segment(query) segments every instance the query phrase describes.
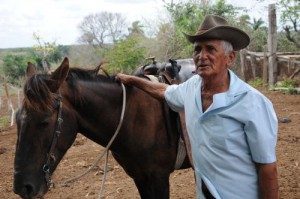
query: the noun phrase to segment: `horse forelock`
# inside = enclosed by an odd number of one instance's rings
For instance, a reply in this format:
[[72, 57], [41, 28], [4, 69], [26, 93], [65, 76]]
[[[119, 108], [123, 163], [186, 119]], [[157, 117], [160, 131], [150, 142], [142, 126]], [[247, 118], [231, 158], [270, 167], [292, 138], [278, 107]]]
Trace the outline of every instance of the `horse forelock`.
[[47, 84], [46, 81], [49, 77], [49, 75], [43, 74], [36, 74], [34, 75], [28, 79], [24, 87], [24, 104], [25, 108], [29, 108], [33, 109], [37, 111], [45, 111], [52, 110], [54, 105], [55, 99], [55, 98], [53, 94], [49, 89]]

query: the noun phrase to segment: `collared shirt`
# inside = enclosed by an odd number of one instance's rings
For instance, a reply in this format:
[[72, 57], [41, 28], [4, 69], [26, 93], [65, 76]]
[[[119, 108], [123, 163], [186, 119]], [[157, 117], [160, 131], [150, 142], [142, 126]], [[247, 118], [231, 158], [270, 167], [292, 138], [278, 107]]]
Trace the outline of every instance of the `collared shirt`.
[[187, 81], [179, 85], [173, 85], [168, 87], [165, 93], [166, 100], [173, 110], [178, 111], [184, 108], [186, 117], [187, 128], [190, 140], [197, 185], [197, 199], [204, 199], [201, 189], [201, 179], [204, 181], [207, 187], [215, 198], [230, 199], [256, 199], [259, 197], [258, 184], [258, 177], [254, 161], [255, 163], [272, 163], [276, 161], [276, 148], [278, 124], [276, 115], [272, 104], [264, 95], [241, 80], [229, 69], [230, 81], [230, 85], [227, 92], [216, 94], [213, 97], [213, 104], [204, 112], [202, 111], [201, 94], [201, 86], [202, 78], [198, 75], [193, 76]]

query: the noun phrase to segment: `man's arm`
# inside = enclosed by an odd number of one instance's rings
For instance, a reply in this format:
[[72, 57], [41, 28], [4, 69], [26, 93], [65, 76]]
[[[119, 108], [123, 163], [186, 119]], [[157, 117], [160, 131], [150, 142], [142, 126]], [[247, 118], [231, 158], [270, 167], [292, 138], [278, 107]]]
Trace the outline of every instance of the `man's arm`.
[[118, 74], [117, 77], [121, 82], [125, 84], [130, 85], [137, 87], [151, 95], [151, 96], [156, 98], [160, 100], [164, 100], [164, 93], [166, 89], [168, 86], [167, 84], [161, 83], [152, 82], [138, 77], [129, 75], [122, 74]]
[[265, 164], [258, 163], [256, 164], [258, 173], [259, 183], [260, 199], [277, 199], [279, 198], [278, 191], [279, 187], [278, 183], [277, 170], [276, 161], [275, 163]]

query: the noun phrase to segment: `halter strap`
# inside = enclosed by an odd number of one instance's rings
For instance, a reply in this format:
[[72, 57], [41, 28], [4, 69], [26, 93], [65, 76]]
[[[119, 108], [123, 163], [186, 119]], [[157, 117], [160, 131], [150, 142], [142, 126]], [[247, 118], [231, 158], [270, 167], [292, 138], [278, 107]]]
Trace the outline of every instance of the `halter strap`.
[[57, 117], [56, 128], [53, 137], [49, 152], [48, 151], [46, 163], [43, 166], [43, 170], [45, 174], [45, 178], [48, 188], [51, 184], [50, 165], [51, 158], [55, 160], [54, 151], [56, 145], [59, 137], [61, 133], [61, 125], [63, 121], [62, 116], [62, 102], [61, 100], [62, 98], [60, 90], [59, 89], [59, 93], [53, 93], [54, 96], [57, 101], [58, 109]]
[[[64, 186], [71, 182], [72, 182], [82, 177], [91, 171], [100, 161], [104, 155], [106, 155], [106, 159], [105, 174], [103, 177], [101, 189], [99, 195], [100, 199], [104, 189], [104, 184], [106, 177], [108, 154], [110, 147], [118, 134], [123, 123], [126, 105], [126, 89], [123, 83], [121, 83], [122, 88], [123, 92], [123, 97], [121, 114], [119, 122], [116, 130], [114, 134], [109, 142], [105, 148], [104, 152], [98, 156], [98, 157], [92, 166], [87, 170], [83, 173], [77, 176], [63, 182], [62, 184], [58, 185], [59, 186]], [[58, 138], [61, 132], [61, 124], [63, 120], [61, 116], [62, 108], [62, 103], [61, 99], [62, 97], [60, 92], [60, 90], [58, 94], [54, 93], [53, 93], [55, 97], [58, 102], [58, 109], [57, 124], [56, 129], [49, 152], [47, 156], [47, 160], [43, 167], [43, 170], [45, 174], [45, 179], [49, 188], [50, 185], [56, 186], [51, 181], [50, 168], [49, 164], [51, 159], [55, 159], [55, 157], [53, 154], [54, 149], [57, 143]]]

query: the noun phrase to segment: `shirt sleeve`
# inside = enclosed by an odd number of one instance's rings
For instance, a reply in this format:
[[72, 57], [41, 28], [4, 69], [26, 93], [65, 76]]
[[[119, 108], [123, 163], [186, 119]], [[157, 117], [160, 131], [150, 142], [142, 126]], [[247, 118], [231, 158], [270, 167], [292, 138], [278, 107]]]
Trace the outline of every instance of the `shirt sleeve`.
[[177, 112], [178, 112], [183, 109], [184, 105], [184, 98], [180, 89], [179, 85], [170, 85], [172, 86], [168, 86], [167, 90], [166, 90], [164, 95], [167, 102], [171, 109]]
[[185, 98], [189, 96], [187, 95], [191, 95], [193, 91], [192, 90], [195, 84], [195, 83], [199, 81], [199, 79], [198, 75], [195, 75], [189, 79], [185, 82], [178, 85], [174, 85], [168, 86], [168, 87], [164, 94], [166, 100], [171, 109], [177, 112], [178, 112], [184, 108]]
[[248, 105], [251, 106], [249, 117], [249, 121], [245, 125], [244, 129], [246, 133], [248, 142], [253, 160], [258, 163], [271, 163], [276, 161], [276, 147], [277, 139], [278, 123], [275, 111], [271, 102], [265, 97], [261, 95], [251, 95], [250, 93], [251, 97], [250, 96], [251, 103]]

